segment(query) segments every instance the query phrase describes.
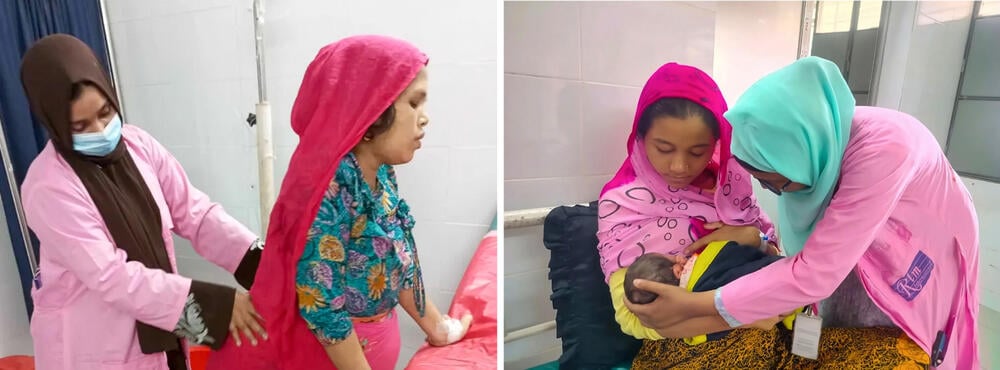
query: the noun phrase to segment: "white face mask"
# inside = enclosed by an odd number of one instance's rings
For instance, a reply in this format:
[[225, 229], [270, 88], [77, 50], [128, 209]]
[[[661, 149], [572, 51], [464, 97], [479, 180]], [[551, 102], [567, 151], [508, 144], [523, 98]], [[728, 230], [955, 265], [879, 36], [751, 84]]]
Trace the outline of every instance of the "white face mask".
[[117, 113], [101, 132], [74, 134], [73, 139], [74, 150], [84, 155], [100, 157], [110, 154], [119, 144], [121, 136], [122, 123], [118, 114]]

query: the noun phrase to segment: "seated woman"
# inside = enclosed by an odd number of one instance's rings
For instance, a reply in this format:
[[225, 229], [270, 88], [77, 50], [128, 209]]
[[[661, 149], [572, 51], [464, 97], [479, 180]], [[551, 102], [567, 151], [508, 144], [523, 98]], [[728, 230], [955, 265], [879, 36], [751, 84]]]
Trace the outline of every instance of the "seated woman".
[[[798, 253], [712, 291], [691, 293], [668, 285], [639, 281], [636, 286], [665, 298], [652, 303], [629, 307], [648, 324], [671, 337], [682, 337], [736, 327], [814, 301], [847, 292], [837, 287], [853, 286], [864, 305], [876, 305], [890, 320], [892, 326], [879, 328], [853, 328], [829, 327], [823, 330], [818, 361], [829, 368], [891, 368], [897, 366], [933, 365], [943, 369], [978, 369], [979, 251], [978, 223], [971, 197], [934, 137], [922, 123], [905, 113], [874, 107], [858, 107], [837, 65], [821, 58], [809, 56], [770, 74], [751, 86], [727, 115], [734, 127], [733, 153], [763, 186], [779, 195], [783, 238], [790, 252]], [[725, 358], [715, 357], [713, 364], [724, 367]], [[662, 348], [650, 349], [649, 354], [670, 352]], [[852, 275], [861, 283], [848, 285]], [[696, 319], [700, 325], [685, 324]]]
[[426, 334], [428, 343], [438, 347], [462, 340], [472, 321], [468, 314], [460, 321], [441, 314], [425, 295], [420, 264], [412, 233], [414, 222], [407, 204], [400, 198], [393, 166], [410, 162], [419, 147], [429, 120], [423, 108], [427, 98], [426, 55], [405, 41], [379, 36], [355, 36], [323, 47], [307, 69], [292, 111], [291, 125], [300, 138], [271, 217], [268, 243], [251, 296], [266, 320], [270, 340], [258, 351], [228, 347], [210, 357], [210, 369], [395, 369], [401, 343], [396, 307], [400, 305]]
[[641, 326], [636, 318], [624, 305], [624, 276], [628, 266], [644, 253], [679, 254], [687, 247], [703, 247], [710, 241], [731, 240], [743, 245], [761, 248], [771, 254], [778, 254], [774, 227], [764, 212], [756, 205], [749, 173], [730, 159], [729, 148], [731, 128], [722, 115], [728, 107], [717, 86], [708, 75], [694, 67], [670, 63], [662, 66], [649, 79], [641, 92], [631, 134], [626, 142], [628, 155], [617, 174], [603, 189], [598, 206], [598, 231], [600, 263], [610, 289], [617, 320], [625, 333], [641, 339], [664, 339], [657, 331]]

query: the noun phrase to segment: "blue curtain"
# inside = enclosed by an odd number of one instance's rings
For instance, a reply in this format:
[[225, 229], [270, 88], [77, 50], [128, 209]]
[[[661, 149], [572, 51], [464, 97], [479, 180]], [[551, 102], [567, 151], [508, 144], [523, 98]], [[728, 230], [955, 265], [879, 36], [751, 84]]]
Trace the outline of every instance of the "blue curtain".
[[[23, 55], [36, 40], [51, 34], [62, 33], [74, 35], [89, 45], [106, 68], [110, 71], [99, 0], [0, 0], [0, 116], [7, 139], [7, 144], [16, 179], [8, 179], [5, 171], [0, 171], [0, 190], [4, 212], [25, 298], [25, 305], [29, 317], [33, 309], [30, 294], [32, 278], [19, 221], [14, 206], [12, 195], [9, 190], [9, 181], [15, 181], [20, 186], [31, 163], [47, 142], [45, 131], [35, 123], [20, 81], [20, 65]], [[38, 255], [38, 241], [30, 235], [35, 254]]]

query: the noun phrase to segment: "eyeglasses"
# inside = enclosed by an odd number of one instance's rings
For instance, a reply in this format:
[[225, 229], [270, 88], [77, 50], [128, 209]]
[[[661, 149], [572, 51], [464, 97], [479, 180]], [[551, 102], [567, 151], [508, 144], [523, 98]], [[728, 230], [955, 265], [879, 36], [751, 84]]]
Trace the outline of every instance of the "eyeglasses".
[[766, 182], [762, 180], [758, 179], [758, 180], [762, 187], [766, 189], [779, 196], [781, 196], [783, 191], [792, 183], [790, 179], [783, 185], [779, 188], [777, 188], [769, 182]]

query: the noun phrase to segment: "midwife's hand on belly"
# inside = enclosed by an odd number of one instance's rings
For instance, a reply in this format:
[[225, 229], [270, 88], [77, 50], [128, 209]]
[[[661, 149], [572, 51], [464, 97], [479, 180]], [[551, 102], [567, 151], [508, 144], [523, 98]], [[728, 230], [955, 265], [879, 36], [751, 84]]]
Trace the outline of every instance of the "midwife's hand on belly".
[[251, 345], [256, 346], [258, 343], [257, 337], [267, 340], [267, 334], [261, 324], [263, 320], [254, 307], [248, 294], [237, 291], [234, 303], [230, 326], [230, 331], [237, 346], [241, 346], [242, 342], [240, 336], [244, 335]]
[[685, 250], [685, 254], [690, 255], [700, 250], [712, 242], [721, 241], [734, 241], [741, 245], [748, 246], [759, 247], [761, 239], [760, 234], [760, 230], [755, 226], [733, 226], [724, 224], [720, 222], [709, 223], [704, 225], [706, 229], [714, 231], [691, 244]]

